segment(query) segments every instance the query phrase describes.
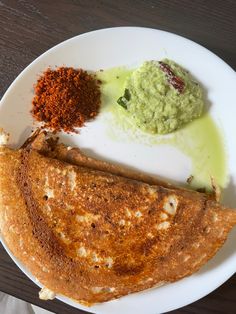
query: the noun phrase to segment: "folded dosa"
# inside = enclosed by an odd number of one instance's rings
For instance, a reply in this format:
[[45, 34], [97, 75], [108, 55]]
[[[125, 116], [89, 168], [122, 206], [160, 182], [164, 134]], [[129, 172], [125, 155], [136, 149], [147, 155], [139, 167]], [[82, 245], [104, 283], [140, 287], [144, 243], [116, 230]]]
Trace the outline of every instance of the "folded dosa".
[[236, 211], [222, 206], [205, 194], [169, 186], [160, 182], [149, 183], [120, 174], [89, 166], [68, 163], [68, 156], [63, 160], [62, 156], [57, 158], [58, 147], [56, 143], [50, 150], [37, 147], [35, 140], [34, 145], [28, 145], [18, 150], [12, 150], [4, 146], [0, 148], [0, 231], [12, 253], [21, 261], [44, 286], [58, 294], [63, 294], [86, 305], [106, 301], [168, 282], [172, 282], [194, 273], [212, 257], [224, 243], [230, 230], [236, 223]]

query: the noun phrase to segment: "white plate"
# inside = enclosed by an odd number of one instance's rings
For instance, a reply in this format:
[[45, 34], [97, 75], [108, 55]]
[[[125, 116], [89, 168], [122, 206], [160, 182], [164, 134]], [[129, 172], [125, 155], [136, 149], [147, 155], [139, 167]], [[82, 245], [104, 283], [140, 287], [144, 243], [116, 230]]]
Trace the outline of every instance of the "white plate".
[[[140, 63], [145, 60], [168, 58], [172, 59], [186, 68], [206, 87], [211, 104], [210, 114], [223, 130], [228, 156], [228, 165], [231, 178], [224, 201], [236, 207], [236, 199], [234, 186], [236, 181], [236, 148], [235, 141], [236, 127], [235, 118], [236, 114], [235, 97], [236, 76], [234, 71], [219, 58], [206, 49], [191, 41], [176, 35], [158, 30], [132, 27], [123, 27], [100, 30], [92, 32], [75, 37], [60, 44], [46, 52], [26, 68], [17, 78], [10, 87], [2, 99], [0, 107], [0, 125], [11, 134], [11, 146], [19, 146], [30, 133], [32, 125], [32, 119], [29, 113], [33, 94], [33, 85], [40, 73], [49, 66], [59, 66], [63, 65], [95, 70], [122, 65], [132, 65]], [[201, 298], [215, 289], [233, 275], [236, 269], [236, 252], [235, 247], [236, 233], [233, 232], [224, 246], [212, 260], [196, 274], [172, 284], [127, 296], [117, 300], [87, 308], [64, 297], [58, 295], [58, 299], [75, 307], [99, 314], [128, 314], [132, 313], [141, 314], [153, 314], [166, 312], [184, 306]], [[130, 144], [113, 141], [107, 137], [100, 119], [98, 119], [84, 128], [81, 135], [64, 136], [64, 140], [84, 148], [91, 150], [100, 157], [138, 167], [142, 170], [155, 173], [157, 169], [153, 164], [153, 156], [158, 155], [154, 147], [143, 147], [143, 144]], [[35, 279], [9, 251], [3, 241], [3, 244], [11, 257], [24, 273], [36, 283]], [[175, 159], [158, 158], [162, 170], [167, 171]], [[173, 170], [173, 166], [170, 178], [177, 178], [181, 181], [187, 175], [181, 176], [178, 171], [178, 162]], [[184, 157], [178, 157], [184, 172], [188, 173], [188, 165]], [[163, 151], [157, 151], [165, 156], [166, 151], [163, 147]], [[171, 155], [175, 158], [175, 152], [171, 150]]]

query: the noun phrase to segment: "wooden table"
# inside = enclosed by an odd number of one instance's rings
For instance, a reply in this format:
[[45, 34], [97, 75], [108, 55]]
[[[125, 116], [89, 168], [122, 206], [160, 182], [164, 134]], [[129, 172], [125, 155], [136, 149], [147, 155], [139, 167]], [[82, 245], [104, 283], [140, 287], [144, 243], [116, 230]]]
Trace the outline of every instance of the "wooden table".
[[[188, 0], [176, 1], [121, 0], [117, 1], [101, 0], [84, 1], [68, 0], [52, 1], [44, 0], [38, 1], [16, 0], [1, 0], [0, 5], [0, 95], [1, 98], [9, 85], [22, 70], [32, 61], [42, 53], [56, 44], [66, 39], [79, 34], [96, 29], [117, 26], [142, 26], [156, 28], [176, 33], [191, 39], [199, 43], [213, 51], [234, 68], [236, 68], [236, 1], [206, 0], [192, 1]], [[58, 301], [51, 301], [43, 302], [38, 299], [38, 289], [15, 265], [2, 247], [0, 245], [0, 290], [57, 313], [86, 313], [68, 306]], [[236, 274], [231, 279], [218, 289], [204, 298], [188, 306], [173, 312], [174, 313], [228, 313], [236, 313]]]

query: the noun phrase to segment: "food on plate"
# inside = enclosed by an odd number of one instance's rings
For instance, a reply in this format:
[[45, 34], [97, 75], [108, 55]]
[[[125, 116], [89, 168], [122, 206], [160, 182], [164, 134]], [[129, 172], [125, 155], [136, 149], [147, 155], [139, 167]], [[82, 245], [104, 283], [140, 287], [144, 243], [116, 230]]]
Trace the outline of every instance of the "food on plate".
[[[222, 189], [227, 186], [229, 178], [227, 166], [227, 157], [225, 143], [222, 130], [220, 126], [216, 124], [214, 120], [209, 113], [205, 113], [199, 118], [186, 125], [175, 132], [162, 136], [157, 135], [144, 132], [135, 125], [126, 110], [121, 106], [117, 105], [117, 100], [122, 93], [125, 82], [133, 71], [125, 67], [114, 67], [116, 68], [106, 69], [101, 72], [96, 72], [97, 77], [101, 80], [101, 91], [102, 95], [101, 118], [105, 131], [105, 137], [115, 143], [119, 142], [133, 144], [140, 144], [145, 146], [147, 145], [153, 148], [163, 145], [169, 145], [178, 150], [190, 159], [192, 164], [190, 169], [181, 180], [186, 180], [188, 175], [192, 174], [194, 178], [189, 186], [193, 189], [204, 188], [208, 191], [212, 191], [212, 186], [210, 176], [213, 176]], [[158, 170], [158, 165], [154, 162], [157, 166], [153, 170], [165, 177], [169, 175]], [[170, 176], [174, 179], [174, 173]]]
[[[150, 184], [151, 185], [160, 185], [167, 188], [180, 189], [180, 187], [171, 184], [167, 182], [162, 179], [140, 172], [134, 171], [126, 167], [116, 164], [110, 163], [105, 161], [92, 158], [86, 155], [77, 147], [68, 147], [62, 143], [58, 143], [58, 138], [47, 132], [38, 129], [32, 135], [25, 143], [23, 146], [29, 148], [36, 150], [42, 154], [48, 157], [57, 159], [74, 165], [81, 166], [110, 173], [116, 175]], [[219, 196], [219, 192], [216, 196], [216, 184], [215, 180], [212, 184], [212, 190], [208, 191], [207, 192], [205, 188], [202, 192], [206, 193], [209, 198], [215, 199]]]
[[38, 80], [34, 88], [35, 92], [35, 95], [32, 102], [32, 114], [35, 119], [40, 122], [43, 122], [43, 127], [49, 128], [55, 131], [59, 131], [63, 130], [67, 132], [73, 132], [78, 127], [82, 127], [86, 121], [93, 119], [99, 112], [101, 100], [100, 83], [95, 76], [82, 69], [78, 69], [63, 67], [61, 67], [54, 70], [48, 68]]
[[36, 150], [42, 154], [48, 157], [53, 158], [75, 165], [90, 168], [96, 170], [107, 172], [116, 175], [139, 181], [153, 185], [161, 185], [167, 187], [178, 188], [162, 180], [152, 176], [145, 174], [141, 172], [133, 171], [126, 167], [93, 158], [86, 155], [77, 147], [68, 147], [62, 143], [58, 143], [58, 138], [49, 133], [42, 131], [38, 129], [23, 145], [24, 148], [30, 148]]
[[187, 123], [201, 116], [204, 106], [204, 102], [202, 89], [197, 82], [193, 80], [189, 73], [176, 63], [165, 58], [163, 61], [145, 61], [142, 66], [135, 70], [125, 82], [124, 91], [124, 95], [119, 98], [117, 102], [125, 109], [130, 117], [138, 127], [147, 132], [152, 133], [164, 134], [172, 132], [178, 129]]
[[[120, 175], [112, 174], [103, 164], [100, 171], [98, 162], [94, 170], [90, 159], [82, 157], [82, 165], [74, 165], [66, 153], [64, 145], [61, 151], [59, 144], [50, 137], [46, 139], [38, 134], [35, 138], [31, 139], [19, 150], [13, 150], [3, 145], [0, 149], [0, 230], [5, 242], [14, 255], [20, 260], [45, 287], [41, 293], [42, 299], [51, 298], [56, 294], [65, 295], [86, 305], [106, 301], [169, 282], [173, 282], [194, 273], [212, 257], [224, 243], [230, 230], [236, 223], [236, 211], [225, 207], [210, 198], [206, 194], [154, 184], [149, 184]], [[67, 147], [68, 152], [73, 151], [72, 147]]]

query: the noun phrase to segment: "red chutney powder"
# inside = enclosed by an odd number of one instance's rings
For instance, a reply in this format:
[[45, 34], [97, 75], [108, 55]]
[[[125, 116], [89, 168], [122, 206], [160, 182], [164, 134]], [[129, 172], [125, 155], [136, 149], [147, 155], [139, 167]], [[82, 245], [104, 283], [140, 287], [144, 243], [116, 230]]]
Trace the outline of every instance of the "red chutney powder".
[[49, 128], [55, 131], [75, 132], [75, 127], [82, 127], [86, 121], [93, 119], [98, 114], [101, 102], [101, 95], [99, 85], [101, 82], [92, 75], [81, 69], [77, 69], [66, 67], [61, 67], [54, 70], [48, 68], [38, 80], [37, 83], [34, 87], [35, 93], [32, 103], [33, 107], [31, 111], [32, 115], [37, 121], [44, 122], [43, 127]]

